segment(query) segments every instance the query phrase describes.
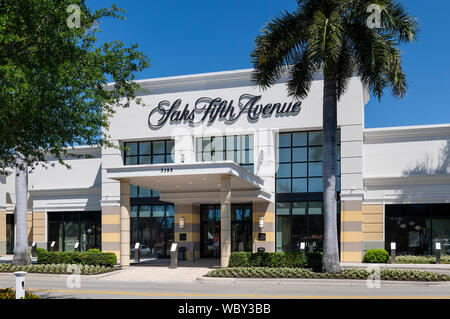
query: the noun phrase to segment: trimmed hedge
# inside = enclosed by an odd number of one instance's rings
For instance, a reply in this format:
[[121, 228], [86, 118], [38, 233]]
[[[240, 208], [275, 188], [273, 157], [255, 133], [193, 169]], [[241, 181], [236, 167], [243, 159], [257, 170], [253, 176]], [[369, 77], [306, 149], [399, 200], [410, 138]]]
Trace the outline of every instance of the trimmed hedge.
[[[28, 273], [38, 273], [61, 274], [72, 274], [68, 269], [69, 264], [33, 264], [25, 266], [19, 266], [8, 263], [2, 263], [0, 266], [0, 272], [8, 272], [25, 271]], [[80, 267], [80, 274], [85, 275], [94, 275], [114, 271], [115, 268], [96, 265], [76, 265]]]
[[[16, 299], [15, 290], [16, 289], [8, 288], [1, 288], [0, 291], [0, 300], [5, 299]], [[25, 291], [25, 297], [22, 299], [40, 299], [40, 297]]]
[[366, 252], [366, 253], [363, 260], [364, 263], [388, 263], [389, 261], [389, 253], [384, 249], [371, 249]]
[[[408, 255], [405, 255], [401, 256], [396, 256], [396, 263], [400, 263], [400, 264], [404, 263], [423, 264], [436, 264], [436, 257], [434, 256], [418, 256]], [[445, 256], [441, 256], [440, 260], [441, 264], [450, 264], [450, 255], [443, 255]]]
[[[436, 264], [436, 256], [423, 256], [405, 255], [396, 256], [396, 264]], [[363, 262], [368, 263], [390, 263], [390, 257], [387, 251], [383, 249], [372, 249], [367, 251], [364, 257]], [[450, 264], [450, 255], [441, 256], [440, 263], [443, 264]]]
[[117, 262], [117, 256], [113, 253], [91, 251], [85, 252], [49, 252], [44, 250], [42, 251], [40, 250], [37, 254], [37, 264], [74, 264], [89, 265], [109, 267], [114, 267]]
[[[364, 280], [369, 278], [374, 272], [361, 269], [345, 269], [338, 273], [324, 273], [314, 272], [309, 269], [301, 268], [279, 268], [257, 267], [236, 267], [232, 268], [226, 268], [216, 269], [208, 272], [205, 276], [210, 277], [241, 278], [301, 278], [305, 279], [309, 278], [314, 279], [357, 279]], [[405, 270], [399, 270], [385, 269], [380, 271], [380, 279], [383, 280], [408, 281], [450, 281], [450, 275], [423, 271]]]
[[285, 252], [268, 252], [262, 253], [240, 252], [231, 253], [228, 267], [260, 267], [277, 268], [281, 267], [294, 268], [312, 268], [321, 270], [322, 266], [322, 253], [306, 253], [306, 254], [295, 252], [283, 253]]

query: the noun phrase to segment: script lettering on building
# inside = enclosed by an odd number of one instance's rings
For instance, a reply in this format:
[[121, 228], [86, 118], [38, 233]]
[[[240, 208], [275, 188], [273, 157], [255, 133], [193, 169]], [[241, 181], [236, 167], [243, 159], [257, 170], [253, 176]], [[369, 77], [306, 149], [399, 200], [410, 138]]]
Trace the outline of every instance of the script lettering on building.
[[166, 100], [161, 101], [150, 113], [148, 117], [148, 123], [151, 129], [159, 129], [167, 123], [174, 124], [186, 123], [192, 125], [198, 125], [206, 122], [209, 125], [213, 124], [216, 120], [223, 121], [227, 124], [235, 123], [245, 112], [249, 121], [253, 122], [257, 121], [261, 118], [265, 118], [273, 116], [283, 116], [296, 115], [300, 112], [302, 102], [266, 103], [268, 104], [258, 103], [261, 99], [261, 95], [244, 94], [239, 97], [237, 105], [233, 100], [226, 100], [219, 97], [214, 98], [206, 97], [199, 98], [195, 103], [194, 107], [190, 108], [189, 103], [183, 105], [182, 99], [177, 99], [172, 103]]

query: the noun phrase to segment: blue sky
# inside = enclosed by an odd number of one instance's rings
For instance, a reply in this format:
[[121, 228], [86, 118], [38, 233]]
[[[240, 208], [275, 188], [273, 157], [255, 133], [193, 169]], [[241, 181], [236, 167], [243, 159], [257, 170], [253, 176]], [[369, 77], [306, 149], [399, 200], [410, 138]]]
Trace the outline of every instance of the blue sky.
[[[137, 79], [251, 68], [249, 54], [254, 46], [254, 39], [260, 32], [263, 25], [284, 10], [292, 11], [296, 6], [296, 0], [230, 0], [226, 1], [208, 0], [87, 0], [88, 5], [93, 9], [110, 6], [114, 3], [126, 10], [126, 20], [104, 19], [101, 24], [100, 41], [122, 40], [127, 44], [137, 43], [139, 47], [150, 59], [151, 67], [136, 75]], [[450, 92], [450, 33], [448, 29], [450, 2], [445, 0], [424, 1], [412, 0], [402, 0], [410, 14], [419, 19], [421, 32], [417, 43], [402, 46], [404, 70], [408, 76], [409, 91], [406, 97], [400, 100], [393, 97], [388, 90], [380, 102], [374, 98], [365, 106], [365, 124], [366, 128], [411, 125], [450, 123], [450, 104], [448, 96]]]

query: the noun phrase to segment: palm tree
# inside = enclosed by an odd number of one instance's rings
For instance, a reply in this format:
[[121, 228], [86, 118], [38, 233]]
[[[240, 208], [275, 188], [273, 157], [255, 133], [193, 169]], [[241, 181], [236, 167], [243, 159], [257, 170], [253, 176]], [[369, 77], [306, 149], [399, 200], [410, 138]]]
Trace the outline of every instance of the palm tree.
[[[266, 89], [275, 83], [285, 71], [290, 72], [287, 87], [290, 96], [300, 99], [305, 98], [308, 94], [314, 75], [321, 71], [323, 78], [323, 180], [324, 220], [323, 270], [329, 272], [340, 272], [340, 266], [338, 249], [336, 203], [337, 149], [336, 145], [337, 133], [337, 101], [345, 92], [350, 79], [356, 73], [360, 77], [363, 85], [380, 100], [384, 89], [390, 87], [393, 95], [402, 98], [406, 93], [407, 88], [406, 77], [401, 68], [401, 53], [397, 46], [403, 43], [416, 41], [418, 33], [418, 24], [396, 0], [297, 0], [297, 8], [293, 13], [285, 12], [267, 24], [260, 35], [256, 37], [256, 47], [250, 55], [254, 66], [253, 80], [261, 89]], [[381, 28], [373, 28], [372, 17], [379, 18]], [[368, 9], [376, 5], [375, 15]]]
[[27, 205], [28, 183], [28, 166], [26, 161], [19, 154], [17, 157], [16, 176], [15, 181], [16, 205], [16, 236], [14, 252], [13, 264], [18, 265], [29, 265], [31, 262], [30, 254], [28, 245], [27, 222]]

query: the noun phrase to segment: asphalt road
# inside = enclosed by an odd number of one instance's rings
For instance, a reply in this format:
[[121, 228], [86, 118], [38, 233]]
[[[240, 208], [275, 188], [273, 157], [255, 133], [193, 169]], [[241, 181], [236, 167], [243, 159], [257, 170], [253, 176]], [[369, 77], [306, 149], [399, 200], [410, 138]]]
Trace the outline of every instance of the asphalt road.
[[[223, 282], [206, 283], [202, 282], [182, 283], [113, 281], [82, 277], [79, 288], [69, 287], [67, 283], [67, 275], [50, 275], [28, 274], [26, 280], [26, 289], [43, 298], [62, 299], [147, 299], [151, 298], [200, 299], [212, 298], [217, 299], [242, 299], [246, 298], [259, 299], [268, 298], [299, 299], [321, 299], [338, 298], [353, 299], [366, 298], [372, 299], [385, 298], [441, 298], [450, 299], [450, 283], [437, 284], [433, 283], [428, 285], [424, 283], [381, 283], [381, 288], [369, 288], [364, 281], [350, 283], [337, 280], [333, 281], [298, 281], [294, 280], [279, 282], [261, 280], [249, 281], [243, 281], [239, 283]], [[15, 287], [15, 276], [11, 274], [0, 274], [0, 288]]]

